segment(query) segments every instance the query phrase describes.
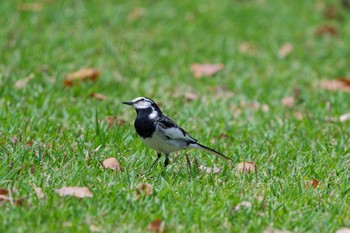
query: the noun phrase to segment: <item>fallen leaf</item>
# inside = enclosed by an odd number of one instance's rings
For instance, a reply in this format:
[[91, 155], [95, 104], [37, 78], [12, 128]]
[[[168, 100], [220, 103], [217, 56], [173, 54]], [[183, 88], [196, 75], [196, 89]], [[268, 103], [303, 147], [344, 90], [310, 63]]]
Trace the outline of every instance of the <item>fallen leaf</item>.
[[195, 78], [208, 77], [213, 75], [220, 71], [224, 66], [223, 64], [192, 64], [191, 67], [192, 72]]
[[323, 16], [327, 19], [342, 19], [342, 17], [340, 13], [334, 5], [328, 5], [325, 9], [323, 13]]
[[127, 19], [130, 21], [134, 21], [140, 18], [144, 15], [145, 9], [143, 8], [138, 7], [134, 9], [128, 14]]
[[350, 92], [350, 78], [337, 78], [339, 79], [329, 80], [323, 80], [320, 82], [320, 86], [324, 89], [332, 91], [341, 91]]
[[141, 195], [142, 194], [147, 195], [145, 196], [150, 196], [153, 192], [153, 186], [149, 184], [145, 183], [141, 183], [143, 184], [138, 185], [135, 191], [136, 191], [136, 195], [135, 199], [138, 199]]
[[112, 157], [110, 158], [105, 159], [102, 163], [104, 167], [105, 168], [109, 168], [113, 170], [119, 171], [123, 171], [124, 169], [119, 163], [117, 159]]
[[30, 80], [31, 81], [35, 77], [33, 73], [32, 72], [29, 76], [23, 79], [19, 80], [16, 81], [14, 87], [17, 89], [21, 89], [25, 87], [26, 87]]
[[33, 186], [33, 188], [35, 191], [37, 198], [40, 199], [44, 198], [45, 194], [43, 193], [41, 188], [39, 187], [37, 187]]
[[320, 181], [316, 180], [317, 179], [313, 179], [309, 181], [305, 184], [304, 188], [308, 188], [311, 187], [315, 189], [316, 187], [317, 189], [317, 185], [318, 186]]
[[343, 228], [336, 230], [336, 232], [334, 233], [350, 233], [350, 228]]
[[102, 229], [99, 227], [94, 225], [90, 225], [89, 227], [91, 232], [102, 232]]
[[94, 81], [99, 77], [100, 73], [97, 69], [89, 68], [84, 68], [75, 72], [69, 73], [64, 80], [64, 84], [66, 87], [70, 87], [71, 86], [77, 81], [85, 81], [90, 80]]
[[252, 206], [251, 202], [245, 201], [244, 201], [240, 203], [235, 207], [235, 211], [238, 211], [242, 209], [243, 208], [245, 208], [250, 209]]
[[270, 227], [269, 227], [262, 232], [264, 233], [292, 233], [292, 232], [285, 230], [274, 229]]
[[293, 46], [292, 44], [288, 42], [288, 43], [283, 44], [280, 48], [278, 54], [280, 58], [284, 58], [290, 54], [293, 50]]
[[116, 116], [115, 117], [111, 116], [108, 116], [104, 119], [106, 119], [108, 127], [110, 127], [116, 124], [120, 125], [121, 126], [126, 124], [126, 121]]
[[219, 140], [224, 139], [229, 139], [232, 138], [228, 135], [224, 133], [220, 133], [219, 138]]
[[98, 93], [91, 93], [90, 96], [91, 97], [96, 99], [99, 100], [103, 101], [104, 100], [107, 98], [105, 95]]
[[266, 198], [263, 196], [257, 196], [257, 201], [260, 205], [262, 203], [264, 208], [266, 208], [268, 205]]
[[65, 227], [72, 227], [73, 225], [73, 223], [71, 222], [63, 222], [62, 226]]
[[35, 167], [33, 163], [30, 168], [30, 173], [33, 174], [35, 173]]
[[12, 144], [17, 144], [18, 140], [17, 137], [11, 137], [9, 138]]
[[33, 141], [29, 141], [26, 145], [27, 148], [31, 147], [33, 145]]
[[269, 112], [269, 106], [266, 104], [262, 104], [261, 106], [261, 110], [266, 113]]
[[9, 201], [10, 199], [10, 197], [4, 195], [0, 195], [0, 203], [5, 201]]
[[334, 26], [326, 25], [321, 25], [323, 26], [319, 26], [316, 30], [316, 36], [326, 36], [324, 35], [336, 36], [338, 34], [337, 30]]
[[187, 101], [191, 101], [195, 100], [199, 98], [199, 94], [197, 92], [191, 91], [186, 92], [184, 93], [184, 97]]
[[147, 230], [149, 231], [160, 232], [163, 228], [163, 231], [161, 232], [166, 232], [165, 228], [164, 230], [164, 225], [162, 221], [160, 219], [156, 219], [154, 220], [147, 226]]
[[7, 195], [8, 194], [8, 190], [4, 188], [0, 188], [0, 195]]
[[229, 98], [233, 96], [235, 94], [229, 90], [226, 86], [222, 85], [219, 85], [217, 86], [209, 88], [215, 92], [214, 96], [217, 98]]
[[339, 118], [340, 122], [345, 122], [349, 120], [350, 120], [350, 113], [344, 113], [346, 114], [342, 114]]
[[17, 8], [19, 9], [17, 10], [24, 11], [30, 11], [37, 12], [42, 10], [43, 6], [43, 4], [39, 2], [34, 2], [32, 3], [23, 3], [19, 4]]
[[216, 174], [221, 172], [221, 169], [216, 167], [211, 168], [209, 167], [203, 166], [205, 165], [200, 165], [199, 168], [199, 170], [203, 171], [201, 172], [206, 172], [208, 174]]
[[294, 107], [295, 103], [296, 102], [294, 97], [291, 97], [287, 96], [289, 97], [284, 97], [281, 101], [282, 105], [286, 107], [290, 108]]
[[244, 42], [239, 45], [239, 51], [243, 54], [253, 56], [257, 55], [258, 51], [256, 44], [248, 42]]
[[244, 172], [247, 175], [249, 175], [249, 172], [256, 173], [256, 164], [253, 162], [240, 162], [236, 167], [236, 176], [240, 175], [239, 174]]
[[9, 197], [4, 195], [0, 195], [0, 203], [8, 201], [10, 201], [13, 206], [23, 206], [25, 199], [14, 199], [14, 200]]
[[23, 206], [25, 202], [25, 199], [23, 198], [21, 199], [16, 199], [13, 201], [13, 205], [16, 206]]
[[59, 189], [56, 189], [55, 192], [59, 194], [61, 196], [74, 196], [79, 198], [92, 197], [93, 197], [93, 195], [90, 190], [86, 187], [63, 187]]

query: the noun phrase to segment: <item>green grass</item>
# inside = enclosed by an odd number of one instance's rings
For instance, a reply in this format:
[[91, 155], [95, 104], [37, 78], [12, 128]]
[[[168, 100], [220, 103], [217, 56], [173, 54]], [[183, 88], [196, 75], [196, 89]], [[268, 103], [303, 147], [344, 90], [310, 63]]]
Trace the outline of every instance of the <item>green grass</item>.
[[[269, 227], [297, 232], [332, 232], [343, 227], [350, 227], [350, 187], [349, 124], [329, 120], [349, 111], [349, 93], [323, 91], [317, 85], [318, 80], [349, 76], [350, 38], [349, 11], [341, 8], [338, 1], [282, 1], [276, 0], [192, 1], [81, 1], [39, 1], [43, 8], [38, 11], [22, 11], [24, 1], [0, 1], [0, 116], [0, 187], [13, 190], [13, 199], [24, 199], [24, 206], [16, 206], [7, 201], [0, 204], [0, 232], [89, 232], [91, 224], [99, 227], [102, 232], [145, 232], [148, 224], [157, 217], [163, 220], [168, 232], [260, 232]], [[233, 158], [234, 162], [253, 161], [259, 166], [257, 176], [236, 175], [222, 161], [200, 151], [188, 151], [190, 158], [196, 157], [200, 164], [225, 168], [223, 172], [215, 175], [187, 169], [184, 153], [176, 163], [164, 169], [161, 162], [148, 174], [144, 175], [156, 156], [155, 152], [145, 147], [137, 137], [133, 128], [134, 110], [120, 103], [138, 96], [148, 96], [161, 103], [163, 111], [201, 142]], [[101, 78], [95, 82], [80, 83], [72, 88], [63, 88], [64, 75], [83, 67], [94, 67], [101, 71]], [[191, 63], [222, 63], [226, 66], [221, 72], [211, 78], [195, 79], [190, 70]], [[87, 186], [94, 194], [93, 198], [61, 197], [53, 191], [63, 186]], [[100, 169], [100, 161], [108, 157], [116, 157], [125, 168], [123, 173]], [[292, 95], [296, 87], [301, 89], [300, 101], [291, 109], [281, 105], [281, 98]], [[269, 105], [269, 112], [242, 107], [240, 114], [231, 106], [254, 101]], [[325, 24], [336, 26], [338, 36], [315, 37], [317, 27]], [[135, 188], [142, 183], [153, 184], [153, 194], [135, 199]], [[328, 4], [336, 4], [341, 19], [325, 19], [322, 13]], [[293, 52], [284, 59], [278, 58], [278, 50], [286, 41], [294, 45]], [[127, 121], [125, 125], [106, 126], [105, 116], [116, 116]], [[23, 89], [15, 89], [14, 83], [31, 75], [35, 77]], [[199, 92], [199, 99], [188, 102], [182, 96], [188, 91]], [[38, 201], [32, 185], [42, 188], [47, 196]], [[224, 86], [233, 94], [218, 96], [214, 89], [218, 86]], [[255, 52], [251, 55], [240, 51], [241, 43], [248, 43]], [[243, 201], [252, 202], [252, 208], [235, 211], [235, 207]], [[94, 91], [106, 95], [107, 100], [99, 101], [88, 97]], [[321, 182], [317, 188], [303, 188], [313, 177]], [[131, 19], [130, 13], [138, 8], [143, 9], [142, 14]], [[301, 120], [294, 115], [297, 111], [309, 115]], [[264, 196], [266, 204], [257, 201], [258, 196]], [[217, 139], [223, 132], [228, 138]]]

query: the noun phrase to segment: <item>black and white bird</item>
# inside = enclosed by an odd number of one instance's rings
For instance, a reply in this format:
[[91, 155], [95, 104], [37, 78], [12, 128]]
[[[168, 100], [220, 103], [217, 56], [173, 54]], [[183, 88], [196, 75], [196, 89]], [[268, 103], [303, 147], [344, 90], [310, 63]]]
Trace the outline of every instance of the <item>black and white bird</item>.
[[231, 161], [230, 158], [212, 149], [198, 143], [196, 139], [192, 138], [187, 132], [176, 124], [169, 118], [165, 116], [155, 102], [149, 98], [145, 97], [139, 97], [129, 102], [123, 102], [123, 104], [129, 105], [134, 107], [137, 113], [137, 116], [134, 125], [137, 133], [140, 137], [144, 144], [153, 149], [156, 150], [158, 158], [154, 162], [151, 167], [158, 161], [162, 154], [165, 154], [165, 159], [164, 164], [166, 167], [169, 163], [169, 154], [180, 150], [196, 148], [204, 150], [213, 154], [223, 159]]

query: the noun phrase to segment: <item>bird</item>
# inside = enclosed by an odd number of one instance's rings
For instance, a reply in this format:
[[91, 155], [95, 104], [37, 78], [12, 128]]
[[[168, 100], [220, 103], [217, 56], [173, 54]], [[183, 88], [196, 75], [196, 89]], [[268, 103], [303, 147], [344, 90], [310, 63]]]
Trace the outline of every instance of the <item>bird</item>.
[[146, 145], [157, 152], [157, 158], [152, 164], [151, 168], [156, 164], [163, 154], [165, 155], [164, 165], [165, 167], [170, 163], [169, 156], [170, 153], [182, 150], [195, 148], [203, 150], [213, 154], [224, 160], [232, 161], [231, 159], [223, 154], [215, 150], [201, 144], [182, 128], [178, 126], [175, 122], [163, 114], [161, 110], [158, 106], [152, 99], [145, 97], [137, 97], [131, 101], [121, 102], [124, 104], [132, 106], [136, 111], [137, 115], [134, 124], [135, 129], [137, 134], [145, 145]]

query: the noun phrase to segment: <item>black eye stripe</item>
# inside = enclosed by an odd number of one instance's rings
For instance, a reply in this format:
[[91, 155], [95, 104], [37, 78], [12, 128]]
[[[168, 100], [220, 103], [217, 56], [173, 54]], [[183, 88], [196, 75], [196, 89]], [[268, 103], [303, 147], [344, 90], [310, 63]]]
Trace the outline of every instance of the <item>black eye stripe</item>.
[[137, 103], [141, 101], [145, 101], [150, 103], [153, 104], [153, 101], [152, 101], [148, 99], [143, 98], [138, 100], [134, 103]]

